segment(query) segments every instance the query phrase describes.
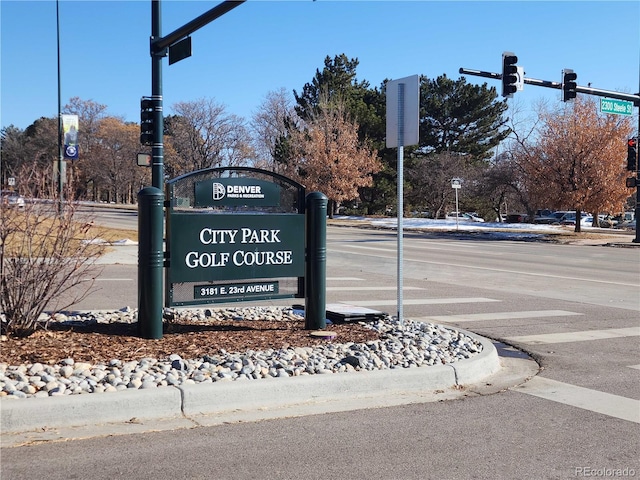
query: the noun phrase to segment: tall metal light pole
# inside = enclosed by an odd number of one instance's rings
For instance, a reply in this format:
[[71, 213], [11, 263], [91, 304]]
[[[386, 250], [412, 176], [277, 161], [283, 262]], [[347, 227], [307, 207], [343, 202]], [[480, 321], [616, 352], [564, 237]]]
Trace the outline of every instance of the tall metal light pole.
[[[640, 243], [640, 227], [638, 227], [638, 218], [640, 215], [640, 153], [637, 153], [640, 151], [640, 147], [637, 146], [636, 149], [637, 154], [636, 157], [636, 201], [634, 213], [634, 216], [636, 224], [635, 237], [633, 240], [634, 243]], [[634, 104], [638, 109], [638, 129], [636, 133], [636, 145], [638, 145], [640, 138], [640, 99], [637, 99]], [[639, 88], [640, 86], [640, 69], [639, 71]], [[640, 88], [639, 93], [635, 94], [640, 98]]]
[[56, 0], [56, 12], [57, 34], [57, 72], [58, 94], [58, 170], [58, 211], [61, 215], [63, 208], [63, 178], [64, 180], [63, 171], [63, 161], [62, 128], [61, 105], [61, 79], [60, 44], [60, 33], [59, 10], [59, 0]]
[[[163, 93], [162, 70], [162, 60], [166, 55], [166, 48], [158, 50], [151, 49], [152, 70], [151, 74], [152, 80], [152, 98], [156, 100], [159, 107], [154, 110], [154, 135], [152, 149], [152, 186], [163, 190], [164, 182], [164, 164], [163, 141], [163, 104], [162, 97]], [[161, 38], [161, 7], [160, 0], [153, 0], [151, 5], [152, 9], [152, 32], [151, 43]]]

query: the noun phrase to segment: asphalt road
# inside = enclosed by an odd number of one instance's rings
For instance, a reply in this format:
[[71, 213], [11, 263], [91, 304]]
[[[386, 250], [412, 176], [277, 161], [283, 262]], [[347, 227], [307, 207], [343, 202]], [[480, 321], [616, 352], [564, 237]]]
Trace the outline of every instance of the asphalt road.
[[[531, 354], [540, 364], [541, 372], [527, 383], [486, 396], [471, 396], [457, 400], [265, 421], [24, 446], [2, 450], [2, 480], [45, 476], [51, 479], [151, 478], [280, 479], [454, 479], [622, 477], [640, 476], [640, 361], [637, 348], [640, 331], [640, 249], [495, 240], [481, 235], [450, 236], [427, 233], [405, 235], [403, 308], [405, 317], [456, 326], [514, 345]], [[327, 303], [345, 302], [395, 313], [397, 308], [396, 237], [394, 232], [328, 227]], [[77, 308], [117, 308], [136, 305], [136, 265], [107, 265], [97, 283], [103, 288]]]

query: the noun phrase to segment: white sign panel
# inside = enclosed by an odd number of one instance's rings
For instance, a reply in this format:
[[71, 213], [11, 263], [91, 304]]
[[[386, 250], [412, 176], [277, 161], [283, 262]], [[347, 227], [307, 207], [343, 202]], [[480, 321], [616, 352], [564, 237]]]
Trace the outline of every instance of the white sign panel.
[[389, 81], [386, 86], [386, 147], [391, 148], [402, 146], [419, 145], [419, 75], [414, 75], [407, 77]]
[[520, 66], [515, 67], [517, 68], [516, 74], [517, 80], [515, 84], [516, 88], [516, 91], [523, 91], [524, 89], [524, 83], [525, 85], [524, 78], [525, 73], [524, 71], [524, 67]]

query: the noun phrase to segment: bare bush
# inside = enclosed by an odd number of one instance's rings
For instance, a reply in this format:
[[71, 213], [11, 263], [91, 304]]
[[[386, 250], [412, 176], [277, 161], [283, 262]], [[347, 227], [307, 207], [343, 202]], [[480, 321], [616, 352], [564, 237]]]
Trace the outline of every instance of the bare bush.
[[23, 209], [3, 205], [0, 211], [0, 311], [3, 317], [1, 327], [4, 335], [24, 336], [34, 332], [40, 325], [46, 327], [47, 322], [38, 321], [45, 309], [53, 313], [63, 310], [86, 297], [92, 287], [99, 268], [95, 261], [103, 254], [106, 247], [95, 238], [92, 225], [87, 219], [79, 220], [77, 204], [68, 201], [61, 207], [54, 202], [38, 202], [28, 199]]

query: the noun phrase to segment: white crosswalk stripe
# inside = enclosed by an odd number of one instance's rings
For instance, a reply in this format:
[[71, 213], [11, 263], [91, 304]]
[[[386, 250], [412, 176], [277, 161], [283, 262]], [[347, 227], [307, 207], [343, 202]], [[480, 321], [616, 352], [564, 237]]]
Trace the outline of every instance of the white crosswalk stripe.
[[532, 344], [541, 344], [562, 343], [586, 341], [626, 337], [636, 336], [640, 336], [640, 326], [636, 327], [583, 331], [565, 332], [557, 333], [507, 337], [506, 340], [510, 342]]
[[[477, 303], [492, 302], [500, 302], [500, 300], [478, 297], [459, 297], [455, 298], [440, 298], [418, 299], [403, 299], [403, 305], [424, 305], [447, 304]], [[367, 300], [365, 301], [350, 301], [347, 303], [360, 306], [383, 306], [396, 305], [398, 300]]]
[[515, 319], [534, 318], [557, 317], [565, 316], [582, 315], [581, 313], [561, 310], [540, 310], [536, 311], [497, 312], [490, 313], [434, 316], [421, 317], [417, 320], [432, 322], [442, 322], [446, 323], [455, 322], [483, 321], [494, 320], [506, 320]]
[[537, 376], [527, 382], [514, 388], [515, 391], [560, 403], [565, 404], [636, 423], [640, 423], [640, 401], [620, 396], [572, 385]]

